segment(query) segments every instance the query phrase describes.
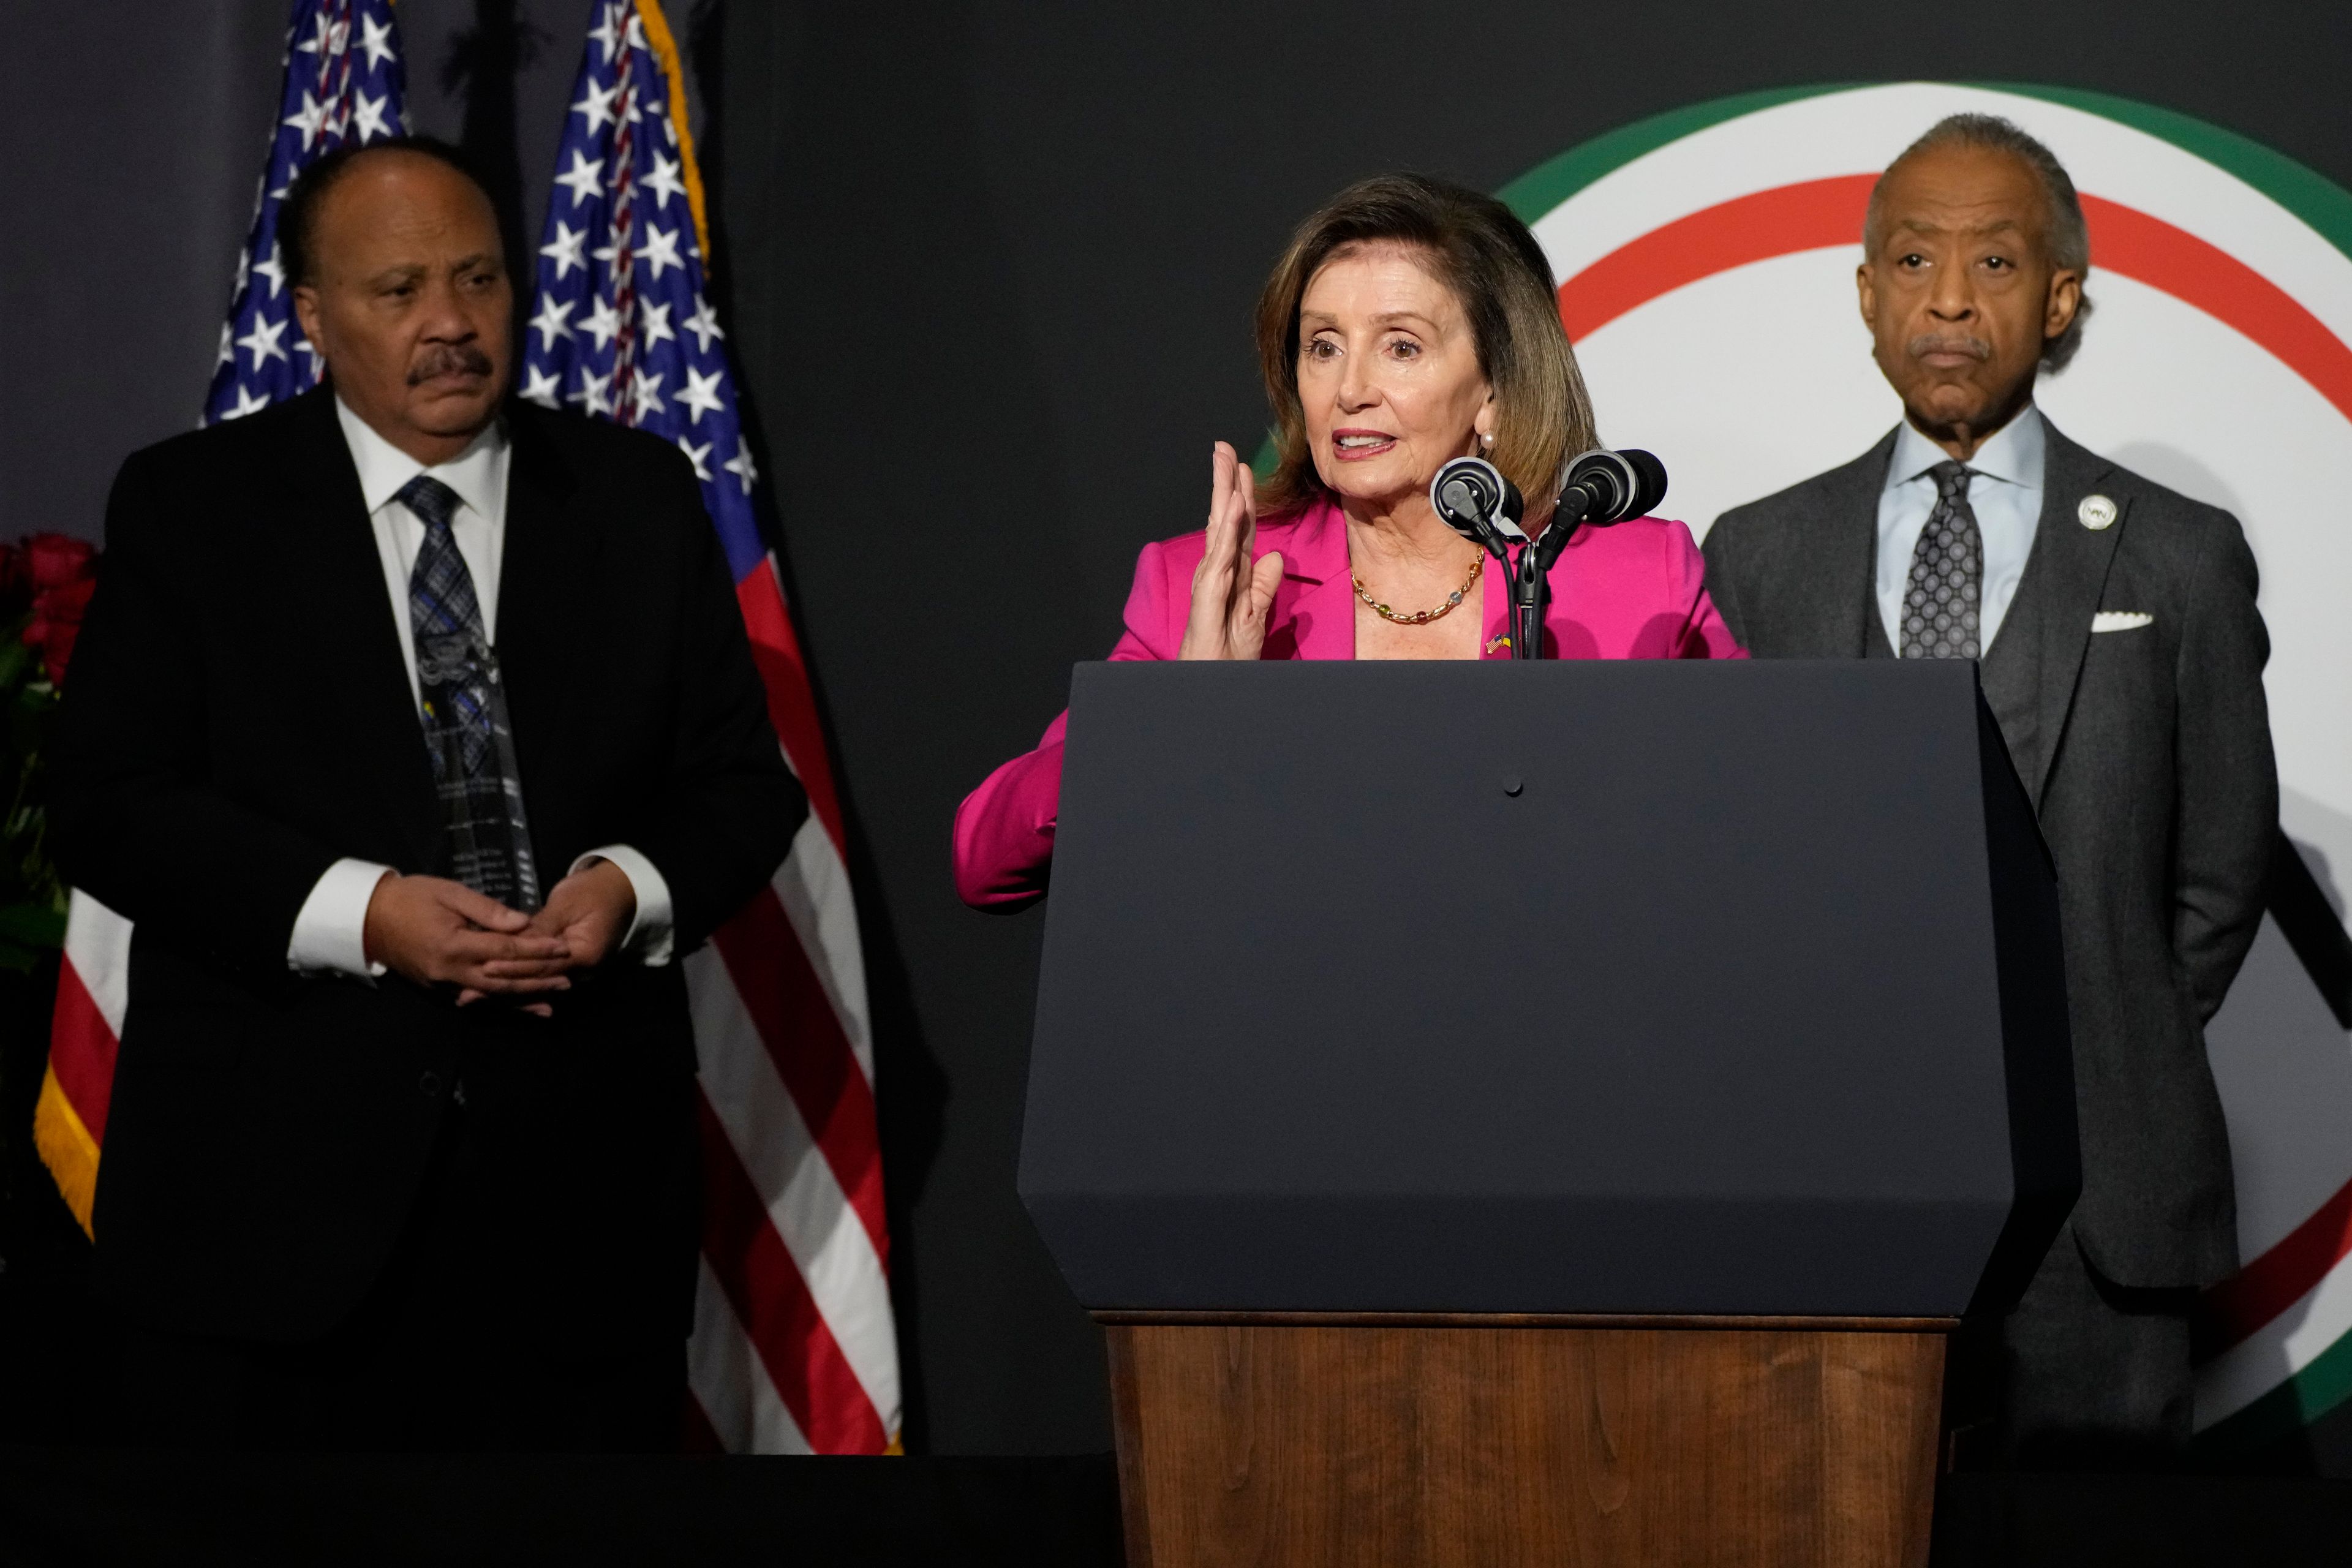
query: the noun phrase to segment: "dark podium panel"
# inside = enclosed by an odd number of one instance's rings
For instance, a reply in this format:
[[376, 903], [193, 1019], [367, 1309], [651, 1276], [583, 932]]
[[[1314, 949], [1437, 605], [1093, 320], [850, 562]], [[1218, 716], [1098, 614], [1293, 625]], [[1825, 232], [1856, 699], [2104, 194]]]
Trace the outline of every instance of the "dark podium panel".
[[1965, 662], [1092, 664], [1076, 669], [1019, 1178], [1020, 1193], [1078, 1299], [1097, 1312], [1574, 1314], [1948, 1319], [2020, 1288], [2074, 1199], [2078, 1175], [2053, 877], [2021, 788]]

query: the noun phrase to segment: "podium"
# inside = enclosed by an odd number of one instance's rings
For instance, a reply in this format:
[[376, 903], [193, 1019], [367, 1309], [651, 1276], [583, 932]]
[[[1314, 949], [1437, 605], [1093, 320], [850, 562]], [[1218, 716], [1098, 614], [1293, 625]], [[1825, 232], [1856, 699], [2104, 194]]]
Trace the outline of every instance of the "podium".
[[2012, 1302], [2072, 1205], [2079, 1180], [2054, 873], [1968, 662], [1693, 662], [1087, 664], [1076, 671], [1018, 1185], [1066, 1281], [1106, 1330], [1130, 1568], [1246, 1564], [1925, 1564], [1947, 1335], [1964, 1315]]

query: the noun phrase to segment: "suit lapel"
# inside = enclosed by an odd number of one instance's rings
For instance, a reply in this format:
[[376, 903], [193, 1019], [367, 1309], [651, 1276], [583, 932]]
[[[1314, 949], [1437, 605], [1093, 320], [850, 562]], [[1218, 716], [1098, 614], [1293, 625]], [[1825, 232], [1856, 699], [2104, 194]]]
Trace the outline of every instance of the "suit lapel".
[[2080, 526], [2078, 506], [2113, 470], [2113, 465], [2063, 437], [2044, 416], [2047, 441], [2043, 479], [2043, 505], [2018, 595], [2035, 595], [2042, 623], [2039, 731], [2042, 739], [2031, 788], [2038, 806], [2067, 722], [2097, 610], [2117, 544], [2128, 521], [2129, 498], [2115, 498], [2120, 512], [2115, 523], [2101, 531]]
[[562, 769], [556, 739], [583, 731], [570, 710], [599, 687], [579, 666], [604, 635], [626, 637], [626, 626], [593, 627], [590, 623], [600, 535], [579, 519], [572, 475], [530, 408], [516, 405], [508, 416], [511, 447], [499, 596], [497, 649], [534, 838], [541, 849], [561, 834], [548, 814]]
[[1804, 516], [1793, 552], [1796, 558], [1811, 563], [1802, 578], [1810, 589], [1803, 612], [1810, 621], [1800, 646], [1821, 647], [1827, 657], [1893, 658], [1878, 613], [1874, 580], [1879, 503], [1898, 432], [1891, 429], [1867, 454], [1823, 477], [1823, 505]]
[[437, 864], [439, 825], [427, 755], [404, 661], [383, 565], [355, 468], [337, 416], [331, 392], [324, 387], [305, 395], [298, 408], [280, 501], [284, 555], [295, 596], [309, 624], [300, 656], [331, 672], [338, 696], [331, 710], [340, 717], [362, 776], [373, 778], [405, 852], [404, 868], [422, 870]]
[[1325, 500], [1308, 510], [1280, 543], [1268, 545], [1284, 552], [1284, 573], [1267, 633], [1263, 658], [1344, 660], [1354, 658], [1355, 598], [1349, 576], [1344, 523], [1336, 506]]

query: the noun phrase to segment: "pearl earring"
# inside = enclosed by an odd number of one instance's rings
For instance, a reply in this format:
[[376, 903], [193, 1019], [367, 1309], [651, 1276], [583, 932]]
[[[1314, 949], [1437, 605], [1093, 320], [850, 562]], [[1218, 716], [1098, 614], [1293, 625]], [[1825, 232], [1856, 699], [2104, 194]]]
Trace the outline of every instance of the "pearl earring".
[[1482, 446], [1490, 449], [1494, 444], [1495, 437], [1490, 433], [1482, 433], [1481, 437]]

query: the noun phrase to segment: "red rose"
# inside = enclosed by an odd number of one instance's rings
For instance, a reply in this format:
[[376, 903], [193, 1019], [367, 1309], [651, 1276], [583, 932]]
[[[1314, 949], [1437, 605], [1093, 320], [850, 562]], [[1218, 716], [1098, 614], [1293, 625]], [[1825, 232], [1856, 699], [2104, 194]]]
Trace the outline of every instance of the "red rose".
[[95, 547], [87, 541], [51, 531], [31, 535], [23, 542], [23, 552], [28, 563], [32, 588], [36, 595], [90, 576]]
[[97, 584], [94, 576], [81, 576], [40, 592], [34, 600], [32, 620], [22, 637], [26, 645], [39, 651], [50, 682], [61, 689], [85, 611]]

